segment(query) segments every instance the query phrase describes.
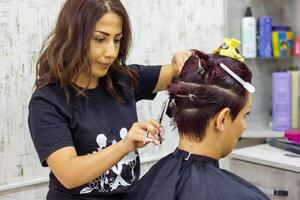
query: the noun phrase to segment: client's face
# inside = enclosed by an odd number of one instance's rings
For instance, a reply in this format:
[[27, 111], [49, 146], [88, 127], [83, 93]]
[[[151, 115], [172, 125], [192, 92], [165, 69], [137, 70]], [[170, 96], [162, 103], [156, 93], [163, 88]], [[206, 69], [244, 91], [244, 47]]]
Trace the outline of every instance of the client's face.
[[252, 95], [250, 94], [249, 93], [246, 105], [243, 108], [239, 113], [235, 119], [235, 120], [226, 127], [226, 132], [224, 140], [224, 149], [222, 157], [224, 157], [230, 153], [234, 147], [239, 138], [243, 132], [246, 128], [246, 118], [250, 111], [252, 104]]

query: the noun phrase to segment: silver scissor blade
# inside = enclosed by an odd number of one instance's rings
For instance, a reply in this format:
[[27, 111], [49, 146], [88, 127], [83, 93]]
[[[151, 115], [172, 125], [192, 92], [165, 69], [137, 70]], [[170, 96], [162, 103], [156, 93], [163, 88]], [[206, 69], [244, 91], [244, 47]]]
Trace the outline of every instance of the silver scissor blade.
[[[165, 100], [162, 105], [162, 109], [160, 114], [159, 115], [157, 121], [161, 124], [163, 117], [166, 107], [168, 100]], [[160, 132], [158, 134], [160, 145], [162, 143], [163, 139]]]
[[162, 105], [161, 113], [160, 114], [157, 120], [158, 120], [159, 123], [161, 123], [163, 118], [164, 112], [165, 111], [168, 100], [165, 100]]

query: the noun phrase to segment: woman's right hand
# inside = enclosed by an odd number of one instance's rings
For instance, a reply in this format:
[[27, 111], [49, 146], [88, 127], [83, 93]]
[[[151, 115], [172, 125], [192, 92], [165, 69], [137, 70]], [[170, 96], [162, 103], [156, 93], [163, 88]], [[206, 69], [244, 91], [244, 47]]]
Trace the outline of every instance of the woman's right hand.
[[158, 134], [160, 133], [161, 127], [159, 123], [155, 120], [154, 119], [150, 119], [142, 122], [135, 122], [132, 126], [128, 132], [126, 136], [122, 141], [124, 142], [127, 147], [129, 152], [133, 151], [137, 149], [145, 146], [149, 143], [151, 142], [155, 144], [160, 144], [159, 138]]
[[86, 155], [78, 156], [76, 151], [73, 146], [64, 147], [53, 152], [47, 159], [47, 163], [50, 167], [55, 176], [66, 188], [71, 189], [80, 186], [89, 182], [93, 180], [99, 176], [99, 175], [104, 173], [115, 165], [125, 156], [130, 152], [135, 150], [146, 145], [151, 142], [155, 144], [159, 144], [158, 138], [158, 134], [161, 126], [156, 120], [146, 120], [148, 121], [138, 122], [134, 123], [128, 132], [125, 138], [119, 142], [115, 144], [111, 145], [104, 149], [98, 152]]

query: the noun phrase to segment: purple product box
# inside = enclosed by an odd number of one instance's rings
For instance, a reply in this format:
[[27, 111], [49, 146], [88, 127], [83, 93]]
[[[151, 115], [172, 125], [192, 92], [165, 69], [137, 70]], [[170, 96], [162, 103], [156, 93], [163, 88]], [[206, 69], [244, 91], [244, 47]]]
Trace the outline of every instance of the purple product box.
[[291, 129], [291, 77], [290, 73], [286, 72], [273, 72], [272, 77], [272, 108], [273, 112], [272, 117], [273, 130], [279, 131], [283, 131]]

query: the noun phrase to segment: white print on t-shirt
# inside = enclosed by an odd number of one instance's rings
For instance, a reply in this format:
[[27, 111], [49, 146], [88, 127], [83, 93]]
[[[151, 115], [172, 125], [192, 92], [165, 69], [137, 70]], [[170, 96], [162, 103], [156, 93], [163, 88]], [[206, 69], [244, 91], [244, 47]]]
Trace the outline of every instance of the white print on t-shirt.
[[[88, 187], [83, 188], [80, 192], [80, 194], [90, 193], [94, 190], [96, 190], [100, 192], [109, 192], [117, 189], [120, 185], [125, 186], [129, 186], [135, 179], [134, 169], [136, 165], [137, 161], [136, 159], [137, 157], [137, 153], [135, 152], [131, 152], [128, 154], [114, 166], [109, 170], [89, 183]], [[97, 151], [92, 152], [94, 153], [98, 152], [102, 150], [108, 145], [107, 138], [104, 134], [99, 134], [96, 139], [96, 141], [98, 145]], [[131, 171], [132, 176], [132, 180], [126, 180], [130, 182], [129, 183], [125, 181], [121, 174], [124, 167], [129, 167]], [[126, 128], [122, 128], [119, 133], [122, 140], [126, 136], [128, 132]], [[118, 175], [114, 179], [114, 176], [108, 176], [112, 174]], [[116, 140], [114, 140], [110, 143], [112, 144], [116, 143]]]

